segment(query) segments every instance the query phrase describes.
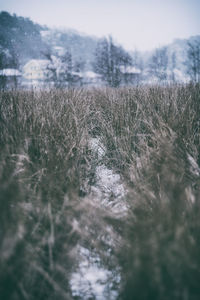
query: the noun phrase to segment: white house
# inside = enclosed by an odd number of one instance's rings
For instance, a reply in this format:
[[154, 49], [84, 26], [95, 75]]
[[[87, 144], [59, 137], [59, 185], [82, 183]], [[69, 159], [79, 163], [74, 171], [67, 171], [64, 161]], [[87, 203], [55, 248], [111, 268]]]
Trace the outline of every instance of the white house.
[[49, 61], [44, 59], [32, 59], [25, 64], [23, 68], [23, 77], [28, 80], [36, 80], [40, 81], [41, 80], [45, 80], [45, 79], [49, 72], [47, 68], [49, 64]]

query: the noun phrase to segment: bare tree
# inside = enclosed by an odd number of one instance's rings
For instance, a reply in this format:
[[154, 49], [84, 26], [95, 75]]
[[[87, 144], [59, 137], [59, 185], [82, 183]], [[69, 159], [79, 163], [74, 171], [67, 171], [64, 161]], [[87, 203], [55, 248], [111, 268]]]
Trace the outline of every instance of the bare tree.
[[133, 66], [137, 68], [141, 71], [145, 70], [144, 69], [144, 62], [141, 54], [136, 48], [133, 52], [132, 57], [133, 62]]
[[122, 79], [122, 73], [120, 68], [123, 66], [124, 67], [128, 67], [126, 66], [132, 65], [132, 59], [130, 55], [121, 47], [120, 46], [116, 46], [113, 42], [112, 37], [108, 37], [110, 38], [105, 38], [100, 41], [97, 46], [95, 54], [95, 60], [93, 66], [94, 71], [102, 76], [102, 80], [106, 82], [109, 85], [115, 87], [119, 86]]
[[85, 65], [86, 65], [85, 61], [81, 58], [79, 59], [73, 63], [73, 69], [74, 71], [79, 73], [85, 70]]
[[169, 72], [170, 70], [170, 80], [173, 82], [177, 81], [176, 80], [175, 73], [176, 63], [177, 59], [176, 54], [174, 51], [171, 55], [170, 60], [171, 60], [170, 63]]
[[71, 84], [73, 81], [73, 77], [72, 73], [73, 67], [72, 56], [70, 52], [66, 51], [64, 55], [60, 56], [56, 56], [54, 55], [49, 51], [45, 53], [43, 53], [45, 57], [49, 62], [47, 66], [47, 81], [53, 82], [56, 87], [62, 87]]
[[195, 82], [200, 82], [200, 40], [195, 40], [192, 42], [188, 42], [187, 59], [187, 71], [190, 76], [191, 80]]
[[[0, 45], [0, 69], [2, 73], [4, 69], [7, 69], [19, 69], [20, 65], [19, 62], [19, 58], [16, 51], [12, 48], [8, 50], [7, 49], [3, 49]], [[17, 88], [19, 84], [19, 78], [16, 73], [15, 70], [14, 70], [10, 72], [12, 72], [9, 77], [9, 74], [6, 75], [5, 73], [0, 75], [0, 89], [4, 89], [7, 87]]]
[[163, 48], [156, 49], [155, 52], [150, 59], [149, 68], [149, 73], [154, 76], [158, 78], [161, 81], [163, 81], [167, 79], [167, 75], [168, 61], [167, 47], [161, 47]]

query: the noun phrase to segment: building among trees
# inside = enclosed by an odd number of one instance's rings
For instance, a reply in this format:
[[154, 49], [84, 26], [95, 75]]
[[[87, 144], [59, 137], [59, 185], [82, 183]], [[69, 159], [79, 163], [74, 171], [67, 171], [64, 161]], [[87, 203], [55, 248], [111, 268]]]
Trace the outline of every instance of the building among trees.
[[121, 75], [121, 84], [124, 85], [134, 85], [139, 83], [141, 79], [141, 73], [142, 73], [140, 69], [133, 66], [122, 66], [120, 67]]
[[21, 73], [19, 70], [10, 68], [7, 68], [0, 70], [0, 88], [1, 90], [8, 89], [15, 89], [19, 86], [21, 79], [22, 74]]

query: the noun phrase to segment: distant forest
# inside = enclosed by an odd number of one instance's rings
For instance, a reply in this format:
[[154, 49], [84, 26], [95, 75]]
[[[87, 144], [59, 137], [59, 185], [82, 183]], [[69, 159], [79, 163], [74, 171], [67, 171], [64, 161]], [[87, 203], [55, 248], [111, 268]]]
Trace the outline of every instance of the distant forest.
[[74, 80], [74, 72], [79, 72], [91, 71], [96, 73], [101, 79], [104, 84], [114, 87], [123, 84], [135, 83], [134, 78], [137, 78], [137, 82], [145, 83], [186, 82], [192, 81], [195, 82], [200, 82], [200, 36], [195, 36], [185, 40], [177, 39], [170, 44], [147, 52], [141, 52], [137, 50], [127, 52], [122, 46], [118, 45], [112, 37], [105, 37], [100, 39], [82, 34], [74, 30], [68, 30], [52, 29], [32, 22], [30, 19], [10, 14], [4, 11], [0, 13], [0, 70], [8, 68], [16, 69], [21, 71], [24, 65], [32, 59], [48, 60], [48, 80], [53, 81], [57, 86], [67, 82], [68, 85], [77, 81], [77, 73]]

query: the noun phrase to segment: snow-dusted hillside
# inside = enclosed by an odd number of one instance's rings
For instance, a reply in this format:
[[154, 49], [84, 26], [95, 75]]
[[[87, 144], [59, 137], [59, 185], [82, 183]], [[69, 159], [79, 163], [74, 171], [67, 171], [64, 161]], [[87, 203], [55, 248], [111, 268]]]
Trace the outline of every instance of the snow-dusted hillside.
[[63, 51], [69, 51], [72, 55], [74, 61], [84, 61], [86, 65], [86, 69], [91, 68], [91, 63], [94, 59], [94, 54], [98, 39], [97, 38], [88, 36], [80, 33], [74, 30], [54, 29], [47, 28], [44, 30], [40, 31], [43, 41], [51, 48], [53, 53], [56, 54], [62, 54]]
[[[47, 59], [51, 62], [52, 56], [62, 60], [67, 52], [69, 69], [71, 68], [71, 74], [78, 71], [79, 77], [89, 77], [81, 74], [94, 71], [93, 67], [95, 50], [99, 39], [93, 36], [89, 36], [71, 29], [50, 28], [33, 23], [30, 19], [21, 17], [4, 12], [0, 12], [0, 70], [13, 69], [19, 70], [23, 73], [24, 66], [32, 60], [39, 62]], [[170, 44], [160, 48], [147, 52], [141, 52], [137, 51], [130, 53], [132, 57], [132, 69], [139, 70], [140, 76], [140, 82], [149, 83], [160, 82], [164, 80], [155, 73], [158, 65], [154, 62], [154, 71], [152, 67], [152, 57], [154, 56], [165, 48], [166, 62], [166, 67], [160, 73], [165, 73], [164, 81], [188, 82], [190, 78], [187, 71], [187, 59], [188, 43], [197, 40], [200, 42], [200, 36], [194, 36], [187, 39], [176, 39]], [[30, 75], [33, 80], [34, 74], [39, 72], [37, 68]], [[90, 77], [89, 83], [95, 81]], [[34, 76], [39, 77], [43, 76], [36, 75]]]
[[11, 15], [6, 12], [0, 12], [0, 69], [8, 68], [22, 68], [30, 59], [44, 59], [46, 53], [50, 52], [54, 54], [62, 54], [61, 51], [67, 51], [71, 52], [74, 61], [83, 61], [88, 67], [93, 59], [94, 53], [98, 39], [96, 38], [85, 35], [73, 30], [53, 29], [33, 23], [30, 19], [16, 16], [17, 15]]

